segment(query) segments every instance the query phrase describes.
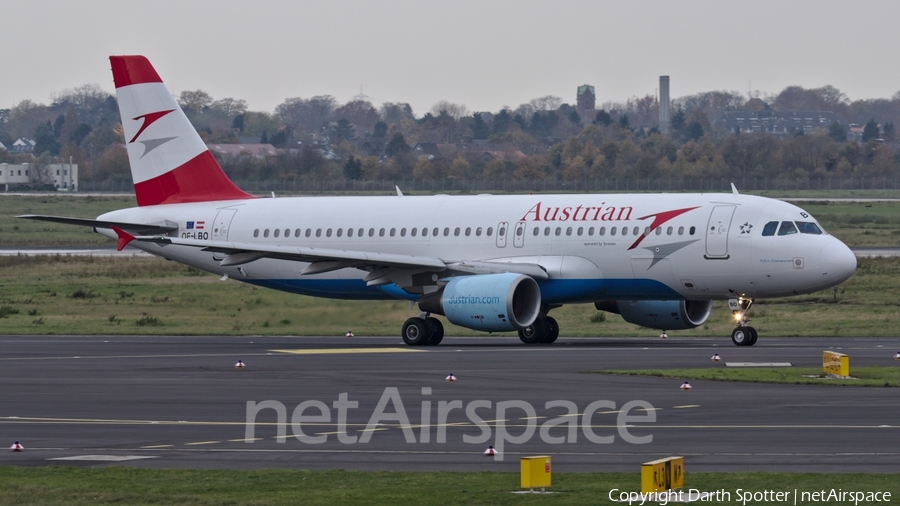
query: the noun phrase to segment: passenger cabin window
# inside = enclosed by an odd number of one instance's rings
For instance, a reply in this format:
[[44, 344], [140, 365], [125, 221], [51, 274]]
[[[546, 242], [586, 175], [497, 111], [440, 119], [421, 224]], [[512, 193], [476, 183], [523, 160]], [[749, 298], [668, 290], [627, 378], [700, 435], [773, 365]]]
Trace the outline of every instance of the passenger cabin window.
[[331, 237], [332, 235], [332, 230], [330, 227], [326, 232], [326, 237]]
[[254, 238], [257, 238], [259, 235], [259, 229], [255, 229], [253, 235]]
[[354, 232], [352, 228], [348, 228], [347, 235], [348, 237], [352, 237]]
[[820, 235], [824, 233], [817, 224], [813, 222], [796, 222], [796, 224], [800, 232], [799, 233]]
[[273, 236], [276, 238], [278, 238], [280, 233], [280, 229], [275, 229], [273, 233]]
[[778, 221], [771, 221], [766, 224], [763, 229], [762, 234], [764, 236], [774, 236], [778, 226]]
[[297, 228], [296, 230], [295, 228], [294, 236], [295, 238], [299, 238], [301, 234], [301, 229]]
[[411, 236], [414, 237], [417, 235], [417, 228], [412, 228], [410, 234], [411, 232]]
[[306, 229], [305, 233], [305, 237], [309, 238], [311, 235], [311, 229]]
[[482, 229], [483, 228], [479, 227], [477, 228], [476, 229], [476, 236], [480, 237], [482, 233]]
[[400, 232], [400, 236], [405, 238], [407, 230], [406, 228], [401, 228]]
[[467, 236], [467, 237], [471, 235], [471, 227], [467, 227], [465, 230], [465, 236]]
[[322, 231], [322, 229], [316, 229], [315, 236], [318, 237], [316, 238], [321, 237]]
[[691, 228], [690, 226], [689, 233], [690, 235], [694, 235], [696, 231], [696, 228], [692, 226]]
[[336, 232], [337, 237], [341, 237], [343, 233], [343, 231], [340, 227]]
[[537, 227], [536, 226], [533, 230], [533, 234], [534, 236], [538, 236], [540, 232], [540, 229]]
[[489, 237], [492, 236], [493, 230], [493, 228], [492, 227], [488, 227], [486, 231], [486, 235]]
[[793, 222], [789, 221], [783, 221], [779, 229], [778, 234], [780, 236], [794, 234], [798, 233], [797, 229]]
[[269, 229], [265, 229], [263, 233], [263, 237], [265, 238], [268, 238], [269, 234]]
[[606, 232], [606, 228], [604, 227], [600, 227], [597, 235], [604, 236]]

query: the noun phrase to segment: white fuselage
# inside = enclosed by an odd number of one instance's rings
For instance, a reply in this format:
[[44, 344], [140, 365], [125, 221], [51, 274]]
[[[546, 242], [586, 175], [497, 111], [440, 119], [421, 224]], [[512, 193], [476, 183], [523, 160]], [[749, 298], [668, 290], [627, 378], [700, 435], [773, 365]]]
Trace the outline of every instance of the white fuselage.
[[[811, 233], [761, 234], [769, 222], [816, 222], [802, 209], [778, 200], [739, 194], [577, 194], [571, 195], [328, 197], [274, 198], [159, 205], [125, 209], [105, 214], [98, 219], [136, 223], [175, 223], [180, 228], [171, 237], [247, 244], [296, 246], [434, 257], [446, 261], [497, 261], [541, 265], [549, 279], [539, 280], [542, 300], [548, 304], [577, 303], [604, 300], [699, 300], [774, 297], [813, 292], [834, 286], [848, 278], [856, 267], [855, 257], [845, 245], [831, 235]], [[132, 246], [200, 269], [271, 288], [317, 296], [354, 299], [419, 298], [394, 285], [370, 286], [362, 279], [368, 273], [353, 267], [318, 274], [302, 275], [303, 262], [265, 258], [237, 266], [220, 267], [223, 255], [177, 244], [162, 245], [135, 241]], [[116, 238], [109, 229], [97, 229], [102, 234]]]

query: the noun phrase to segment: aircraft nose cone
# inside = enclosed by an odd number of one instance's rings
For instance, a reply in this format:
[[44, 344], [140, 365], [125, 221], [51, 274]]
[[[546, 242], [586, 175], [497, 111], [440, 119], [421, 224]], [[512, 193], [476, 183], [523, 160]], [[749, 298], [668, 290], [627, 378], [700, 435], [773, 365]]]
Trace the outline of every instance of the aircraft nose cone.
[[820, 253], [820, 262], [823, 272], [836, 284], [842, 282], [850, 277], [854, 272], [857, 266], [857, 260], [855, 254], [846, 245], [836, 240], [823, 248]]

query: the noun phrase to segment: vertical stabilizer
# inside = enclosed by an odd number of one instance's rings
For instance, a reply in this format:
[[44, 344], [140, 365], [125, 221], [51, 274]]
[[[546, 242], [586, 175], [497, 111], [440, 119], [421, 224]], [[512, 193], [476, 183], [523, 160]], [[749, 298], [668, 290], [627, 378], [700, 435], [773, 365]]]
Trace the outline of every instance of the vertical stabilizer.
[[110, 59], [138, 206], [254, 198], [238, 188], [229, 180], [150, 63], [144, 56], [111, 56]]

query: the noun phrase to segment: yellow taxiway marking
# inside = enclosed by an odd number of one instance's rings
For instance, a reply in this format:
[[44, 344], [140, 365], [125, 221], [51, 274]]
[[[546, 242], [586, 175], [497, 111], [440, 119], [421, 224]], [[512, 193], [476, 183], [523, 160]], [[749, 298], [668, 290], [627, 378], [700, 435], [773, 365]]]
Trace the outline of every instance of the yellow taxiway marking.
[[700, 407], [700, 405], [682, 405], [680, 406], [674, 406], [673, 409], [680, 409], [691, 408]]
[[200, 442], [197, 442], [185, 443], [186, 446], [204, 445], [215, 444], [221, 443], [221, 441], [204, 441]]
[[274, 352], [299, 355], [330, 354], [354, 354], [377, 353], [399, 353], [420, 352], [425, 351], [415, 349], [395, 347], [397, 348], [348, 348], [326, 349], [276, 349], [268, 351]]
[[146, 449], [154, 449], [165, 448], [174, 447], [174, 445], [168, 444], [164, 444], [162, 445], [158, 445], [142, 446], [139, 448]]

